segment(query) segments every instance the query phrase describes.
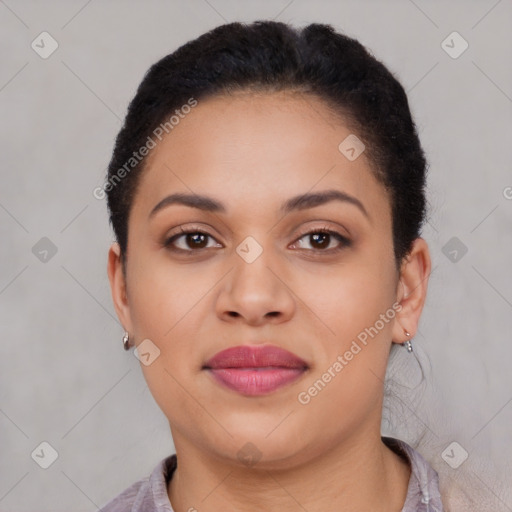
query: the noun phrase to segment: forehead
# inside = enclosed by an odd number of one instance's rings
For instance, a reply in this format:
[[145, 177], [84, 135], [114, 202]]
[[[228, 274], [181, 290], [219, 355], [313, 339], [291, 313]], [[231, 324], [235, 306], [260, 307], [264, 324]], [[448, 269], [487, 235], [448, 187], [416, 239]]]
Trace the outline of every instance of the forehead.
[[386, 209], [388, 199], [383, 187], [376, 179], [364, 152], [354, 160], [349, 160], [339, 149], [340, 143], [354, 134], [339, 116], [335, 116], [321, 99], [314, 96], [282, 91], [271, 93], [242, 92], [227, 96], [217, 96], [201, 101], [169, 131], [149, 154], [132, 209], [148, 215], [151, 208], [166, 195], [175, 191], [210, 195], [220, 198], [229, 205], [244, 207], [281, 204], [284, 198], [318, 189], [337, 188], [371, 204], [369, 208]]

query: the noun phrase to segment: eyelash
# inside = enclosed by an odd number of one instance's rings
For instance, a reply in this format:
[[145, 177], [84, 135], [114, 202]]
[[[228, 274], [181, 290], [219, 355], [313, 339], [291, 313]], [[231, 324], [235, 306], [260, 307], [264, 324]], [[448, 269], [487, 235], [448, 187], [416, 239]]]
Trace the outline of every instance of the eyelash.
[[[294, 244], [301, 239], [309, 235], [318, 234], [328, 234], [335, 238], [340, 244], [338, 247], [329, 249], [306, 249], [307, 252], [331, 254], [336, 253], [351, 245], [351, 240], [334, 230], [325, 227], [323, 228], [318, 228], [301, 233]], [[178, 239], [189, 234], [201, 234], [214, 239], [214, 237], [208, 233], [200, 229], [196, 229], [192, 228], [188, 229], [184, 229], [180, 227], [180, 233], [174, 235], [165, 240], [164, 247], [174, 252], [181, 253], [192, 253], [208, 249], [209, 248], [189, 249], [182, 249], [173, 247], [173, 243]]]

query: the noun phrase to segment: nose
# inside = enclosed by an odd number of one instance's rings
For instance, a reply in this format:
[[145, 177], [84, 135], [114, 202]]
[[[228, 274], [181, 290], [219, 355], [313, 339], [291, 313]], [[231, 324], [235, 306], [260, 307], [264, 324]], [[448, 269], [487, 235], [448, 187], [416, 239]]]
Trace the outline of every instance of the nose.
[[287, 282], [287, 273], [284, 265], [277, 265], [275, 258], [272, 263], [266, 256], [270, 251], [265, 249], [256, 260], [249, 263], [237, 254], [234, 254], [235, 261], [234, 267], [223, 280], [223, 286], [217, 298], [217, 314], [223, 321], [244, 323], [254, 326], [259, 326], [269, 322], [275, 324], [287, 321], [293, 316], [296, 306], [292, 290]]

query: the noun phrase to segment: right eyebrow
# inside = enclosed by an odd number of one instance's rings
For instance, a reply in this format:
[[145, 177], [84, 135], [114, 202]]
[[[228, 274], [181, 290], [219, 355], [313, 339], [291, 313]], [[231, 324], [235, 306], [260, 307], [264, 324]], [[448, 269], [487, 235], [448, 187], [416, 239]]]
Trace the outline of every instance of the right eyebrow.
[[176, 193], [165, 197], [153, 208], [149, 215], [150, 218], [156, 214], [159, 211], [173, 204], [179, 204], [206, 211], [215, 212], [226, 213], [226, 207], [220, 202], [207, 196], [192, 194]]

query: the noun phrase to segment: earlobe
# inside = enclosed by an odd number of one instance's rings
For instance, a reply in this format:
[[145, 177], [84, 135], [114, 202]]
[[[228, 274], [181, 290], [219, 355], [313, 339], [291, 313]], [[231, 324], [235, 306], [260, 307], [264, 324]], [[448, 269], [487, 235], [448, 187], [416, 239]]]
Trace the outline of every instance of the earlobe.
[[128, 332], [131, 332], [131, 325], [128, 299], [126, 289], [126, 284], [121, 257], [120, 245], [115, 241], [111, 246], [108, 253], [107, 273], [109, 278], [113, 303], [118, 317], [121, 323]]
[[[411, 250], [409, 254], [404, 260], [401, 270], [399, 283], [397, 289], [397, 300], [399, 301], [401, 308], [397, 313], [393, 330], [393, 340], [397, 343], [403, 343], [409, 339], [413, 338], [416, 334], [422, 310], [425, 303], [428, 286], [428, 280], [431, 270], [431, 263], [429, 251], [426, 241], [422, 238], [417, 238], [414, 242]], [[406, 332], [410, 333], [410, 337], [406, 335]]]

